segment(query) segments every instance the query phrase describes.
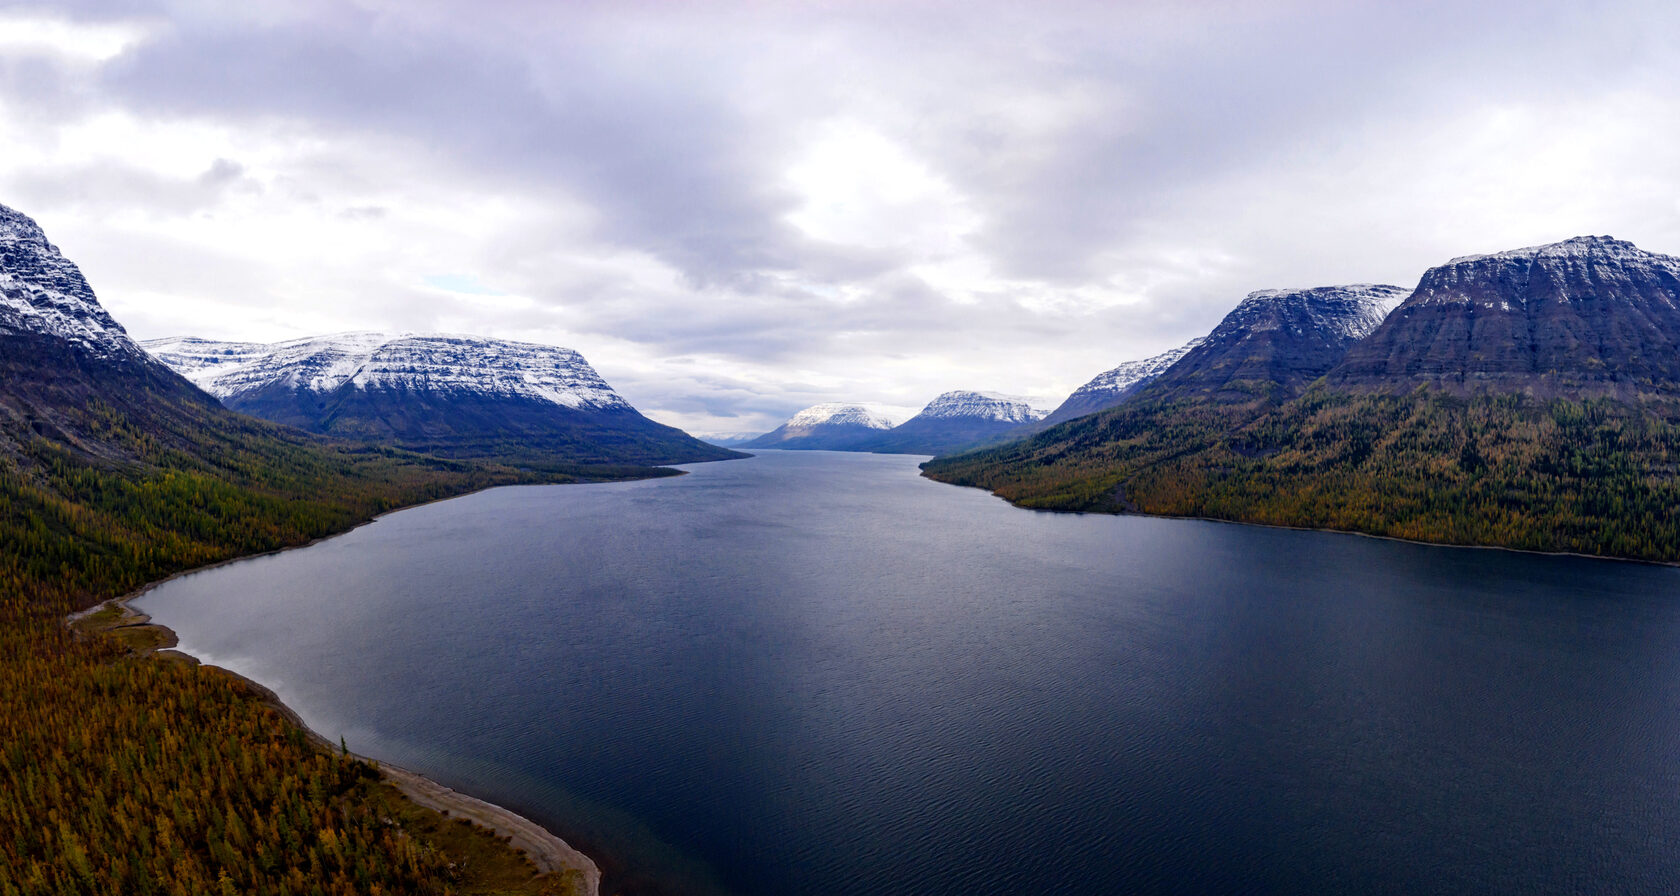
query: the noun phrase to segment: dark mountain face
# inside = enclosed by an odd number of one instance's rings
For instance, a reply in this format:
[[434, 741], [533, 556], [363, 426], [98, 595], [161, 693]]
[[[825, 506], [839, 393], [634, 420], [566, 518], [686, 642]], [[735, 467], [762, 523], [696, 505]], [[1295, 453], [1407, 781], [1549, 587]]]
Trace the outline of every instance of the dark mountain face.
[[1293, 290], [1269, 290], [1252, 293], [1199, 344], [1137, 394], [1155, 400], [1209, 399], [1221, 402], [1242, 402], [1256, 399], [1287, 400], [1336, 365], [1356, 342], [1369, 335], [1408, 292], [1401, 287], [1381, 285], [1352, 285]]
[[1424, 383], [1456, 392], [1524, 392], [1538, 396], [1612, 394], [1630, 397], [1647, 392], [1680, 393], [1680, 259], [1642, 251], [1630, 243], [1591, 235], [1545, 246], [1456, 259], [1427, 271], [1415, 292], [1369, 338], [1351, 350], [1330, 376], [1330, 385], [1363, 390], [1406, 391]]
[[352, 333], [272, 344], [222, 343], [190, 338], [148, 341], [145, 346], [157, 356], [219, 398], [229, 408], [321, 434], [460, 457], [540, 454], [578, 463], [684, 463], [740, 456], [643, 417], [608, 385], [577, 352], [557, 347], [465, 336], [388, 336], [370, 333]]

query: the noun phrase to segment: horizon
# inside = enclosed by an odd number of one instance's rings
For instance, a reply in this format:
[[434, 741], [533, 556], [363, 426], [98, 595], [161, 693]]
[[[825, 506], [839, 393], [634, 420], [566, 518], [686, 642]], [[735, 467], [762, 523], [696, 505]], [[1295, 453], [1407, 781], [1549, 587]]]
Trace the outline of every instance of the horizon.
[[0, 10], [0, 201], [36, 219], [136, 340], [183, 337], [267, 343], [357, 331], [467, 334], [573, 348], [648, 417], [699, 433], [768, 431], [806, 406], [833, 401], [904, 410], [953, 389], [1021, 395], [1051, 406], [1098, 373], [1200, 337], [1250, 291], [1347, 283], [1414, 285], [1427, 268], [1460, 257], [1607, 233], [1657, 253], [1680, 246], [1679, 162], [1665, 148], [1680, 122], [1676, 61], [1663, 45], [1680, 12], [1655, 2], [1584, 11], [1565, 4], [1498, 4], [1472, 10], [1299, 2], [1258, 10], [1219, 1], [1174, 11], [1069, 2], [1031, 9], [927, 3], [826, 8], [655, 4], [249, 4], [230, 11], [186, 4], [77, 1]]

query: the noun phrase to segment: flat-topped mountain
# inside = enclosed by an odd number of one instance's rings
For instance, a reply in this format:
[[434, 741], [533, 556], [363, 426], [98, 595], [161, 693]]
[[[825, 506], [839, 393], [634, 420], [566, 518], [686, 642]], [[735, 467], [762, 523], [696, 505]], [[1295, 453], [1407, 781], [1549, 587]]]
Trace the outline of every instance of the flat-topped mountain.
[[1298, 289], [1256, 291], [1251, 293], [1204, 338], [1137, 394], [1160, 400], [1211, 398], [1216, 401], [1246, 401], [1258, 398], [1286, 400], [1339, 363], [1352, 345], [1371, 333], [1409, 292], [1398, 286], [1359, 284]]
[[767, 448], [821, 450], [859, 450], [858, 445], [892, 428], [892, 421], [862, 405], [839, 403], [822, 403], [800, 410], [781, 426], [740, 446], [746, 448]]
[[1039, 423], [1046, 428], [1065, 421], [1114, 407], [1150, 383], [1204, 341], [1204, 337], [1198, 337], [1174, 349], [1145, 359], [1126, 362], [1097, 376], [1077, 389], [1059, 406]]
[[351, 333], [268, 344], [221, 342], [191, 338], [149, 340], [144, 348], [235, 410], [322, 434], [462, 456], [539, 452], [582, 463], [681, 463], [737, 456], [644, 417], [620, 397], [575, 350], [470, 336]]
[[864, 441], [858, 450], [888, 453], [941, 454], [998, 440], [1026, 425], [1041, 421], [1047, 412], [1031, 406], [1027, 400], [993, 393], [956, 390], [939, 395], [911, 419], [871, 440]]
[[1607, 236], [1583, 236], [1547, 245], [1455, 259], [1426, 271], [1414, 293], [1367, 339], [1350, 350], [1329, 378], [1333, 385], [1350, 388], [1405, 391], [1423, 383], [1459, 392], [1520, 391], [1542, 396], [1680, 392], [1680, 258], [1651, 253]]

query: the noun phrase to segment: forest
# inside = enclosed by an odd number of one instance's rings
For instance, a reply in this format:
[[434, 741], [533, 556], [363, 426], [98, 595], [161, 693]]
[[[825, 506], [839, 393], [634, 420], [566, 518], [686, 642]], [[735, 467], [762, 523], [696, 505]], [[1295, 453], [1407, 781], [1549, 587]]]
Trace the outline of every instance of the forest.
[[1680, 501], [1675, 459], [1680, 457], [1680, 404], [1670, 398], [1536, 398], [1518, 394], [1458, 395], [1425, 386], [1406, 394], [1338, 392], [1320, 384], [1288, 403], [1143, 402], [1069, 422], [1021, 443], [929, 461], [923, 473], [942, 481], [985, 488], [1023, 507], [1070, 511], [1131, 512], [1349, 531], [1444, 544], [1469, 544], [1669, 562], [1680, 561], [1680, 522], [1671, 511]]
[[146, 422], [94, 401], [73, 413], [74, 440], [50, 439], [10, 426], [0, 448], [0, 716], [0, 893], [200, 894], [568, 893], [576, 881], [543, 874], [490, 835], [409, 804], [366, 763], [315, 744], [253, 688], [218, 669], [139, 655], [117, 639], [72, 631], [64, 616], [171, 574], [243, 555], [293, 546], [346, 529], [386, 510], [496, 485], [652, 475], [649, 468], [457, 462], [391, 450], [319, 443], [291, 430], [223, 413], [166, 415]]

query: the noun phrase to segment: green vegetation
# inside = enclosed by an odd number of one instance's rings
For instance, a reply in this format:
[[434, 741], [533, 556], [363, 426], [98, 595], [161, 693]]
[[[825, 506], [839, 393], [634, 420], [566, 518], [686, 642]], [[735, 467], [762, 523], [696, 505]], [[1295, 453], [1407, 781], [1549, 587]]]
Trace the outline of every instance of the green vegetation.
[[652, 474], [641, 467], [588, 468], [527, 462], [520, 468], [442, 460], [394, 451], [324, 447], [298, 433], [193, 404], [164, 403], [149, 418], [95, 401], [55, 414], [51, 441], [15, 424], [0, 429], [0, 760], [0, 896], [25, 893], [264, 894], [567, 892], [570, 883], [535, 870], [488, 834], [462, 830], [395, 796], [367, 765], [316, 746], [250, 687], [214, 669], [141, 657], [129, 648], [158, 646], [141, 631], [118, 629], [127, 640], [69, 630], [64, 615], [170, 574], [232, 557], [291, 546], [346, 529], [384, 510], [501, 484]]
[[924, 465], [926, 475], [943, 481], [986, 488], [1019, 505], [1042, 509], [1145, 513], [1363, 532], [1440, 543], [1489, 545], [1662, 561], [1680, 561], [1680, 523], [1671, 510], [1680, 503], [1680, 401], [1654, 398], [1633, 403], [1606, 398], [1545, 401], [1512, 394], [1461, 397], [1425, 388], [1406, 395], [1335, 392], [1319, 386], [1289, 404], [1142, 403], [1075, 420], [1025, 441], [986, 451], [936, 459]]

